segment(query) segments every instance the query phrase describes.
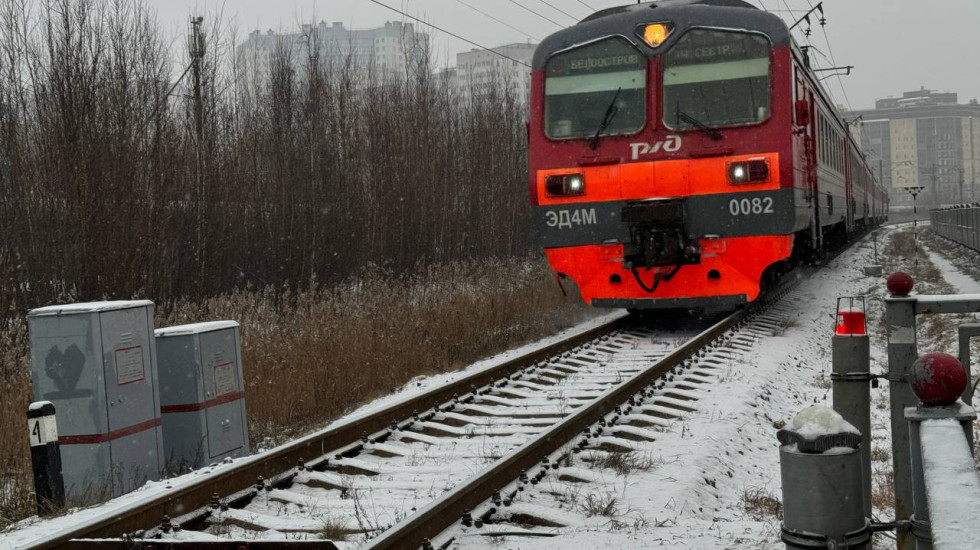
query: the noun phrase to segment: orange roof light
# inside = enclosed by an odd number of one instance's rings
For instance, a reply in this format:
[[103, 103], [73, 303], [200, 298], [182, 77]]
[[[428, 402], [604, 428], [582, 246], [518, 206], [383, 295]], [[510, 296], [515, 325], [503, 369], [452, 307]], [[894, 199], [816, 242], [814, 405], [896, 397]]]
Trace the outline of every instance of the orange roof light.
[[665, 41], [671, 33], [673, 29], [673, 25], [670, 23], [656, 23], [643, 26], [641, 36], [645, 43], [652, 47], [657, 47]]

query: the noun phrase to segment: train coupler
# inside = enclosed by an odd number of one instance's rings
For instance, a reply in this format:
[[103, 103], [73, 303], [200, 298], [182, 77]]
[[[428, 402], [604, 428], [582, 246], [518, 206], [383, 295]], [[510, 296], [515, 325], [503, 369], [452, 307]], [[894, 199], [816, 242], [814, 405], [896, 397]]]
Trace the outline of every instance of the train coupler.
[[630, 269], [688, 265], [700, 263], [701, 250], [697, 240], [688, 238], [685, 229], [684, 200], [670, 200], [650, 201], [628, 205], [622, 209], [622, 219], [629, 227], [630, 241], [624, 244], [623, 268]]

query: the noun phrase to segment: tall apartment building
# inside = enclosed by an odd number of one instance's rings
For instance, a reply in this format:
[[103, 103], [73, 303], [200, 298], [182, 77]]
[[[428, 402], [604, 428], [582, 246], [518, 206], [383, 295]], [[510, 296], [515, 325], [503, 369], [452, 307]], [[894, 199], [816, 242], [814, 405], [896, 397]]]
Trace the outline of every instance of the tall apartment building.
[[530, 93], [530, 66], [537, 44], [527, 43], [514, 43], [486, 50], [482, 49], [475, 49], [457, 54], [457, 64], [455, 77], [457, 88], [465, 100], [487, 93], [494, 87], [501, 89], [509, 89], [519, 101], [527, 105]]
[[365, 75], [372, 70], [379, 76], [403, 77], [411, 67], [423, 58], [428, 37], [426, 33], [417, 32], [412, 23], [388, 22], [382, 27], [370, 29], [348, 29], [340, 22], [335, 22], [330, 25], [322, 21], [318, 25], [304, 24], [300, 32], [290, 33], [277, 33], [272, 30], [251, 32], [246, 40], [237, 47], [237, 54], [252, 60], [260, 70], [268, 66], [270, 58], [280, 44], [290, 52], [291, 62], [296, 69], [302, 67], [308, 55], [310, 41], [315, 40], [327, 62], [336, 67], [342, 67], [350, 60], [354, 69]]
[[966, 104], [959, 104], [956, 93], [922, 89], [903, 93], [901, 98], [876, 99], [875, 109], [859, 110], [849, 114], [846, 118], [861, 117], [862, 122], [857, 129], [868, 162], [889, 189], [892, 208], [908, 208], [912, 206], [912, 196], [904, 187], [924, 187], [917, 200], [917, 206], [928, 207], [980, 200], [980, 106], [975, 98]]

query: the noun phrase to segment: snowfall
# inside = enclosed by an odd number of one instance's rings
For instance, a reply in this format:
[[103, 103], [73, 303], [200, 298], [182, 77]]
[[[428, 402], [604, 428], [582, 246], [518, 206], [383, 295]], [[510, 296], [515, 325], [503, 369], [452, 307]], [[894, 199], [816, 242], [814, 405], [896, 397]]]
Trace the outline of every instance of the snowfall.
[[[560, 550], [570, 548], [781, 549], [779, 507], [781, 491], [777, 429], [792, 424], [795, 414], [814, 405], [831, 405], [831, 344], [838, 296], [865, 296], [872, 347], [872, 373], [884, 373], [887, 367], [882, 315], [888, 269], [913, 270], [913, 258], [884, 258], [885, 244], [894, 233], [912, 229], [905, 225], [885, 227], [877, 231], [877, 252], [887, 271], [881, 276], [864, 276], [862, 266], [875, 264], [875, 248], [870, 234], [804, 282], [782, 300], [788, 307], [782, 333], [763, 340], [716, 375], [716, 383], [703, 385], [694, 404], [697, 410], [671, 422], [653, 442], [638, 442], [635, 454], [645, 466], [624, 474], [579, 464], [591, 481], [579, 485], [578, 503], [593, 498], [612, 504], [605, 514], [591, 514], [581, 505], [544, 496], [543, 483], [535, 489], [565, 527], [551, 528], [551, 537], [524, 537], [518, 529], [508, 528], [513, 534], [494, 534], [493, 526], [456, 532], [453, 548], [483, 549], [510, 548]], [[196, 482], [204, 475], [254, 459], [259, 455], [222, 463], [178, 478], [151, 483], [130, 494], [102, 505], [50, 520], [27, 519], [0, 533], [0, 549], [18, 548], [42, 541], [57, 530], [113, 515], [119, 508]], [[977, 254], [958, 246], [935, 246], [936, 241], [923, 241], [933, 243], [919, 263], [935, 265], [946, 281], [917, 282], [917, 293], [980, 293], [980, 285], [968, 265], [980, 265]], [[891, 467], [887, 382], [872, 390], [872, 435], [874, 484], [886, 479]], [[560, 335], [472, 365], [462, 372], [414, 380], [399, 392], [369, 404], [334, 423], [342, 423], [478, 369], [486, 369], [513, 356], [544, 345]], [[919, 350], [955, 352], [955, 337], [931, 339], [920, 329]], [[874, 548], [894, 548], [888, 533], [876, 535]], [[877, 521], [892, 521], [892, 510], [875, 506], [874, 515]], [[611, 316], [606, 315], [568, 331], [581, 332]], [[337, 544], [354, 549], [357, 540]]]

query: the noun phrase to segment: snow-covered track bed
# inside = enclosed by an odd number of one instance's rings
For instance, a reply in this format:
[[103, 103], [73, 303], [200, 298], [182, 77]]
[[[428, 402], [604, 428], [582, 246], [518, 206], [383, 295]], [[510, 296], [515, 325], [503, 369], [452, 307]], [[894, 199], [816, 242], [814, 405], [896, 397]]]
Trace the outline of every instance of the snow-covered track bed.
[[[481, 548], [504, 536], [525, 538], [528, 544], [541, 537], [554, 537], [570, 528], [589, 524], [591, 514], [567, 505], [570, 495], [584, 494], [580, 487], [592, 485], [599, 489], [610, 482], [601, 475], [601, 469], [643, 460], [635, 451], [656, 442], [665, 431], [677, 429], [678, 420], [697, 409], [699, 397], [713, 387], [758, 341], [779, 332], [785, 324], [784, 308], [771, 296], [765, 304], [724, 318], [657, 359], [638, 364], [624, 357], [609, 359], [608, 365], [619, 365], [618, 358], [637, 370], [634, 376], [607, 389], [600, 397], [571, 411], [569, 415], [486, 467], [484, 471], [462, 482], [414, 514], [367, 543], [363, 548], [378, 549], [454, 548], [472, 546]], [[590, 463], [603, 462], [599, 468], [580, 465]], [[561, 547], [563, 543], [546, 543], [547, 548]], [[563, 544], [576, 544], [572, 539]]]
[[[145, 543], [160, 544], [175, 538], [188, 547], [204, 542], [300, 539], [328, 548], [331, 540], [339, 547], [354, 547], [369, 541], [451, 494], [473, 494], [465, 488], [509, 476], [515, 480], [528, 465], [512, 459], [540, 453], [534, 442], [544, 439], [551, 443], [571, 439], [608, 407], [595, 405], [605, 401], [626, 402], [639, 377], [683, 349], [690, 349], [705, 336], [703, 321], [686, 321], [687, 328], [664, 331], [646, 327], [633, 319], [620, 324], [582, 344], [503, 375], [492, 382], [455, 395], [424, 412], [416, 412], [377, 431], [363, 431], [353, 442], [324, 451], [316, 458], [299, 462], [277, 477], [257, 479], [248, 489], [226, 498], [215, 495], [206, 505], [181, 516], [172, 515], [163, 523], [139, 534]], [[603, 448], [628, 449], [631, 441], [652, 437], [653, 432], [638, 420], [610, 427], [594, 443]], [[649, 418], [648, 426], [691, 409], [682, 397], [668, 395], [649, 401], [649, 410], [638, 408], [633, 416]], [[74, 542], [109, 547], [114, 542]], [[500, 473], [500, 465], [518, 464]]]

